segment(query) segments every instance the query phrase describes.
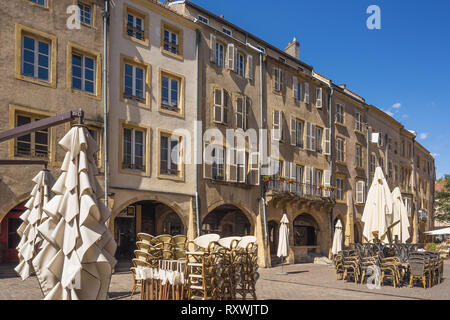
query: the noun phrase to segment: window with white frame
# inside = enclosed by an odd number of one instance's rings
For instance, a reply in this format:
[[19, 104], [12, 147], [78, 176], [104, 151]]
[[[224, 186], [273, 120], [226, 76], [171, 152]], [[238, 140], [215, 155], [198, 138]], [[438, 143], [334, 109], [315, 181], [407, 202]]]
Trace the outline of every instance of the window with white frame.
[[174, 77], [164, 74], [163, 74], [161, 78], [161, 109], [165, 109], [170, 111], [179, 112], [180, 86], [180, 80]]
[[221, 146], [215, 146], [212, 152], [212, 179], [217, 180], [225, 180], [225, 158], [224, 156], [225, 152], [225, 148]]
[[282, 89], [283, 82], [282, 77], [283, 79], [283, 73], [281, 69], [276, 67], [274, 67], [273, 70], [273, 87], [275, 91], [281, 91]]
[[127, 15], [127, 35], [131, 37], [133, 37], [140, 40], [144, 40], [145, 33], [144, 30], [144, 19], [141, 17], [137, 17], [139, 16], [129, 13]]
[[167, 29], [164, 29], [164, 50], [168, 51], [174, 54], [179, 54], [179, 44], [178, 33], [172, 31]]
[[80, 13], [79, 16], [80, 22], [85, 24], [90, 25], [92, 24], [92, 5], [85, 3], [81, 1], [78, 1], [78, 6], [80, 10], [79, 13]]
[[355, 115], [355, 129], [360, 132], [364, 131], [363, 130], [362, 121], [362, 116], [360, 112], [356, 112]]
[[391, 161], [389, 161], [388, 166], [388, 177], [391, 178], [392, 178], [393, 174], [393, 165]]
[[323, 171], [321, 170], [315, 169], [314, 172], [314, 184], [316, 187], [316, 188], [321, 186], [323, 183]]
[[202, 23], [209, 24], [209, 19], [203, 16], [199, 15], [198, 18], [198, 20], [202, 22]]
[[356, 167], [359, 168], [363, 168], [363, 156], [362, 149], [361, 145], [357, 144], [356, 145]]
[[245, 76], [245, 56], [238, 52], [236, 55], [236, 73], [242, 76]]
[[145, 102], [145, 77], [146, 77], [144, 69], [137, 66], [131, 64], [125, 63], [124, 66], [124, 97], [128, 99], [135, 100], [141, 102]]
[[72, 55], [72, 89], [86, 92], [91, 94], [95, 94], [95, 81], [96, 73], [95, 75], [96, 66], [96, 62], [94, 58], [81, 54], [75, 53], [75, 51]]
[[308, 122], [306, 122], [305, 127], [305, 134], [306, 146], [306, 150], [312, 151], [316, 151], [316, 135], [317, 133], [315, 124]]
[[239, 129], [247, 130], [248, 126], [248, 117], [250, 105], [250, 99], [246, 97], [240, 96], [236, 98], [236, 112], [235, 116], [236, 120], [236, 128], [241, 128]]
[[337, 177], [336, 180], [336, 199], [340, 201], [343, 201], [344, 199], [344, 191], [345, 193], [344, 184], [344, 179], [340, 177]]
[[224, 124], [228, 123], [228, 103], [229, 97], [227, 91], [224, 89], [215, 88], [214, 91], [214, 95], [213, 99], [214, 99], [213, 105], [214, 111], [214, 122], [222, 123]]
[[161, 135], [160, 140], [160, 174], [167, 175], [179, 176], [180, 172], [180, 139], [181, 138], [167, 135]]
[[247, 180], [249, 184], [254, 185], [259, 185], [259, 180], [260, 176], [259, 171], [259, 152], [253, 152], [248, 155], [249, 168], [248, 169], [248, 176]]
[[232, 31], [231, 30], [224, 27], [222, 28], [222, 32], [230, 36], [232, 36]]
[[246, 162], [247, 156], [245, 149], [229, 148], [227, 150], [227, 161], [226, 159], [228, 171], [227, 176], [227, 181], [245, 183], [247, 178]]
[[298, 147], [303, 148], [303, 128], [304, 126], [303, 121], [297, 119], [293, 116], [291, 116], [291, 145], [298, 146]]
[[365, 200], [365, 182], [363, 181], [357, 181], [356, 184], [356, 203], [360, 204], [364, 204]]
[[344, 106], [342, 104], [338, 103], [336, 103], [336, 122], [342, 124], [344, 123]]
[[315, 149], [317, 151], [315, 152], [322, 153], [322, 149], [323, 135], [323, 129], [319, 127], [316, 126], [316, 135], [315, 139], [316, 143]]
[[123, 147], [122, 168], [141, 171], [145, 171], [145, 131], [132, 128], [123, 128]]
[[221, 43], [217, 42], [216, 41], [215, 48], [215, 61], [216, 65], [220, 67], [224, 67], [225, 65], [225, 49], [223, 45]]
[[336, 161], [340, 162], [344, 162], [345, 160], [345, 144], [344, 139], [340, 138], [337, 138], [336, 141]]
[[40, 80], [46, 81], [50, 81], [50, 74], [51, 46], [50, 42], [39, 40], [28, 35], [24, 35], [22, 38], [22, 75]]

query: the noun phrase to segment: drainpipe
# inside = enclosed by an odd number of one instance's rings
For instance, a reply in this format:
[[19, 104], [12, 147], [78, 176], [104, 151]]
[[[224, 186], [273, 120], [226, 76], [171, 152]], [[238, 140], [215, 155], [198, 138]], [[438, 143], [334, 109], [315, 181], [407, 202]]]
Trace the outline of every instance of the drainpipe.
[[[198, 157], [197, 150], [199, 147], [198, 144], [195, 153], [194, 157], [195, 167], [195, 204], [196, 208], [195, 211], [196, 217], [196, 221], [197, 237], [200, 236], [200, 222], [199, 205], [198, 182]], [[197, 77], [197, 94], [195, 98], [197, 107], [197, 115], [196, 117], [198, 121], [198, 114], [200, 114], [200, 110], [199, 99], [198, 99], [200, 87], [199, 84], [199, 51], [200, 33], [198, 29], [196, 31], [196, 55]], [[197, 124], [194, 129], [195, 131], [195, 138], [196, 144], [198, 141], [197, 137], [198, 131], [198, 122], [196, 122]], [[199, 132], [202, 132], [201, 127]]]
[[415, 199], [414, 204], [414, 218], [413, 225], [414, 226], [413, 241], [415, 235], [415, 243], [417, 243], [419, 239], [419, 231], [418, 206], [417, 185], [416, 174], [415, 153], [415, 136], [412, 140], [412, 148], [411, 154], [412, 152], [412, 159], [413, 171], [412, 169], [414, 188], [413, 186], [414, 192], [413, 194]]
[[103, 64], [103, 88], [104, 110], [104, 143], [104, 187], [105, 189], [104, 202], [107, 208], [108, 206], [108, 126], [107, 115], [108, 117], [107, 108], [108, 97], [107, 94], [107, 57], [108, 53], [107, 30], [107, 26], [109, 19], [110, 12], [109, 9], [109, 0], [105, 0], [105, 6], [103, 12], [103, 31], [104, 41]]

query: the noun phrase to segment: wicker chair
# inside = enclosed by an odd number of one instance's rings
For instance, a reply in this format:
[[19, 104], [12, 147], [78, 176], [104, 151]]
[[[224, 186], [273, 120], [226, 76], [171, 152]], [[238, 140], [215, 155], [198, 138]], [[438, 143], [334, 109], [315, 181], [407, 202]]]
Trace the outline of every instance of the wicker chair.
[[356, 284], [357, 284], [360, 276], [360, 266], [361, 258], [356, 251], [351, 251], [344, 253], [344, 254], [342, 262], [342, 267], [344, 271], [342, 279], [344, 281], [350, 279], [348, 278], [353, 278], [355, 283]]
[[187, 241], [185, 246], [186, 250], [186, 259], [185, 272], [188, 276], [187, 281], [187, 299], [206, 300], [215, 299], [216, 295], [215, 272], [220, 273], [221, 266], [217, 264], [218, 247], [220, 247], [217, 243], [220, 237], [218, 234], [209, 234], [198, 237], [191, 241]]
[[431, 286], [432, 272], [432, 265], [430, 262], [430, 260], [425, 252], [410, 252], [409, 258], [408, 260], [410, 268], [410, 287], [412, 287], [414, 283], [414, 280], [420, 280], [422, 283], [424, 288], [427, 289], [427, 282], [429, 286]]
[[156, 243], [157, 242], [155, 237], [149, 234], [145, 233], [138, 233], [137, 236], [138, 241], [147, 243], [148, 244], [155, 245]]

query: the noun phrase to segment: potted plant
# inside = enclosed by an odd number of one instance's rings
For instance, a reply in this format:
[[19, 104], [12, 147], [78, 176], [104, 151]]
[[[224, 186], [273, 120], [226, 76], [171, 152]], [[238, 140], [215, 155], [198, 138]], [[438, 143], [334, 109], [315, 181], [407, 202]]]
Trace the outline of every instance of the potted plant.
[[270, 181], [272, 177], [270, 176], [266, 176], [268, 175], [262, 177], [264, 183], [265, 182], [269, 182]]
[[277, 179], [277, 181], [283, 182], [287, 179], [283, 176], [278, 176]]
[[291, 184], [295, 183], [295, 179], [291, 178], [287, 178], [286, 181], [288, 184]]

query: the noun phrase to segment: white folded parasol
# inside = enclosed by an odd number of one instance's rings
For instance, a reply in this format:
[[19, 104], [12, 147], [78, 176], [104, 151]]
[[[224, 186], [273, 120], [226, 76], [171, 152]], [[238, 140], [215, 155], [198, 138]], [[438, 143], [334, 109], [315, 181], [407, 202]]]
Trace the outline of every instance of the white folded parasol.
[[410, 237], [409, 231], [408, 229], [410, 225], [408, 218], [407, 210], [403, 202], [402, 195], [399, 187], [395, 187], [392, 193], [393, 203], [393, 223], [394, 225], [392, 229], [392, 233], [393, 237], [397, 236], [399, 241], [402, 243], [406, 243], [406, 242]]
[[38, 226], [48, 218], [47, 214], [42, 210], [44, 205], [49, 201], [49, 187], [53, 182], [53, 178], [47, 170], [42, 170], [32, 180], [35, 184], [30, 194], [30, 198], [24, 206], [28, 209], [19, 217], [23, 222], [20, 226], [17, 231], [21, 238], [20, 242], [17, 247], [19, 263], [14, 270], [21, 276], [22, 280], [26, 279], [34, 272], [39, 273], [40, 266], [34, 267], [32, 262], [44, 244], [44, 239], [38, 232]]
[[53, 218], [57, 225], [53, 228], [44, 226], [38, 229], [41, 233], [58, 250], [53, 254], [47, 253], [43, 259], [51, 272], [58, 280], [51, 290], [44, 299], [62, 299], [66, 300], [77, 299], [106, 299], [111, 277], [112, 269], [116, 263], [114, 256], [117, 246], [105, 223], [111, 215], [109, 210], [99, 198], [104, 194], [95, 176], [98, 172], [93, 155], [99, 150], [98, 146], [84, 126], [74, 126], [58, 143], [67, 151], [61, 168], [62, 172], [51, 190], [56, 194], [43, 208], [46, 213]]
[[384, 243], [389, 243], [387, 232], [392, 223], [392, 196], [388, 185], [381, 168], [377, 167], [375, 171], [372, 183], [367, 196], [367, 200], [363, 211], [362, 222], [364, 222], [364, 226], [363, 235], [370, 243], [375, 239], [374, 233], [378, 235], [379, 240]]

